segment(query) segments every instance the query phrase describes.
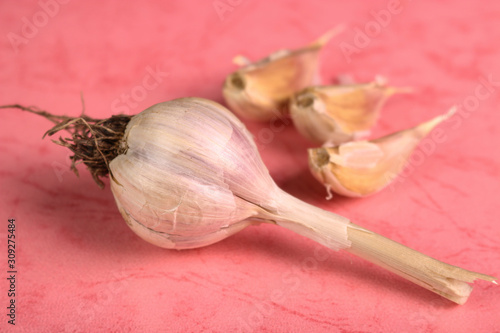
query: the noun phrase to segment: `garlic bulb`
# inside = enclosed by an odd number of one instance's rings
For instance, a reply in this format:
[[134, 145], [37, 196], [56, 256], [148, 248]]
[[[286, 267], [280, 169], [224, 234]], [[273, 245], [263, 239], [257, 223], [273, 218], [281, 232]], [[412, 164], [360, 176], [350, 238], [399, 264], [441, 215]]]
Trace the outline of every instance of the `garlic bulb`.
[[473, 288], [466, 283], [479, 279], [494, 281], [493, 277], [452, 266], [431, 258], [354, 224], [346, 218], [310, 205], [293, 197], [279, 189], [270, 176], [260, 157], [250, 134], [239, 120], [229, 111], [217, 103], [199, 98], [183, 98], [155, 105], [135, 116], [119, 116], [104, 120], [93, 119], [85, 116], [78, 118], [52, 116], [45, 112], [17, 106], [12, 106], [41, 115], [58, 124], [48, 132], [49, 136], [63, 129], [70, 131], [71, 137], [57, 141], [74, 152], [73, 161], [83, 161], [96, 178], [95, 165], [108, 166], [111, 178], [110, 182], [119, 210], [131, 229], [146, 241], [165, 248], [182, 249], [201, 247], [219, 241], [252, 224], [269, 223], [285, 227], [335, 250], [343, 249], [362, 257], [453, 301], [463, 305]]
[[340, 144], [360, 137], [367, 134], [371, 127], [376, 123], [381, 109], [387, 98], [396, 93], [411, 91], [407, 88], [399, 88], [387, 86], [385, 78], [377, 77], [373, 82], [362, 84], [351, 84], [309, 87], [298, 93], [290, 99], [290, 114], [296, 128], [303, 136], [316, 143]]
[[[189, 98], [158, 104], [142, 112], [130, 120], [123, 138], [123, 144], [127, 147], [125, 153], [116, 157], [109, 165], [113, 179], [111, 187], [120, 211], [131, 228], [143, 238], [159, 246], [179, 249], [205, 246], [225, 238], [249, 225], [265, 221], [270, 221], [307, 234], [312, 238], [337, 249], [349, 246], [346, 230], [348, 220], [342, 217], [307, 207], [288, 196], [275, 185], [261, 159], [250, 134], [239, 120], [228, 110], [211, 101], [195, 98]], [[311, 225], [306, 224], [306, 220], [313, 220]], [[307, 213], [312, 215], [305, 220]]]
[[310, 170], [317, 180], [324, 184], [328, 192], [328, 199], [332, 198], [330, 191], [349, 197], [361, 197], [373, 194], [381, 190], [391, 183], [404, 168], [411, 154], [424, 137], [436, 126], [449, 117], [456, 111], [453, 107], [447, 114], [436, 117], [415, 127], [397, 132], [380, 138], [368, 141], [354, 141], [330, 147], [313, 148], [308, 150]]
[[276, 117], [281, 117], [287, 113], [288, 99], [295, 93], [310, 85], [319, 83], [318, 64], [319, 52], [332, 36], [339, 32], [343, 28], [339, 27], [330, 31], [306, 47], [294, 50], [280, 50], [253, 64], [240, 55], [235, 58], [233, 62], [244, 66], [227, 77], [224, 83], [223, 90], [224, 98], [231, 109], [243, 118], [259, 121], [266, 121]]

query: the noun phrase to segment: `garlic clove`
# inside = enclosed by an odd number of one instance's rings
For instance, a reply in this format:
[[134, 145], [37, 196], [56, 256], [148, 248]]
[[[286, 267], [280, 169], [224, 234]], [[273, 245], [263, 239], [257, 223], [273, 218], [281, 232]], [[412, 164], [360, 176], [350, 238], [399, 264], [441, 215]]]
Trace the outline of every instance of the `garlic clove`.
[[315, 178], [325, 185], [329, 194], [328, 200], [331, 197], [330, 191], [349, 197], [364, 197], [375, 193], [381, 190], [391, 183], [397, 175], [399, 175], [407, 163], [413, 151], [424, 137], [436, 126], [450, 117], [456, 111], [453, 107], [448, 113], [437, 117], [412, 128], [400, 131], [374, 140], [350, 142], [331, 147], [313, 148], [308, 151], [310, 169]]
[[363, 84], [355, 84], [320, 86], [306, 88], [290, 99], [290, 113], [295, 126], [300, 133], [313, 142], [320, 143], [338, 144], [356, 139], [367, 134], [378, 118], [382, 106], [390, 96], [396, 93], [403, 93], [412, 91], [408, 88], [400, 88], [388, 86], [384, 78], [378, 77], [372, 82]]
[[288, 100], [293, 94], [318, 81], [318, 59], [320, 50], [332, 37], [343, 29], [341, 26], [331, 30], [309, 45], [295, 50], [280, 50], [259, 61], [252, 64], [249, 60], [242, 56], [235, 57], [233, 61], [243, 67], [229, 75], [224, 82], [223, 91], [224, 98], [231, 109], [240, 116], [251, 120], [266, 121], [276, 117], [281, 117], [287, 113]]

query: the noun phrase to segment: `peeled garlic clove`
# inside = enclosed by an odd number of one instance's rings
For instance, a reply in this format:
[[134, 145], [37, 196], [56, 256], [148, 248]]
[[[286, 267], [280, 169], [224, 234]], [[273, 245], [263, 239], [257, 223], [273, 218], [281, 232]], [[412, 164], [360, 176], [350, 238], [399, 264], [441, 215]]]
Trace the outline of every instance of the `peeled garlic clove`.
[[311, 141], [318, 143], [340, 144], [357, 138], [367, 133], [376, 122], [379, 116], [380, 110], [390, 95], [400, 92], [408, 92], [409, 88], [399, 88], [387, 86], [386, 81], [378, 76], [372, 83], [359, 84], [337, 85], [309, 87], [295, 95], [290, 101], [290, 113], [295, 126], [300, 133]]
[[439, 116], [416, 127], [404, 130], [371, 141], [356, 141], [338, 145], [339, 146], [308, 149], [310, 169], [315, 178], [325, 185], [328, 191], [332, 191], [341, 195], [352, 197], [361, 197], [373, 194], [381, 190], [391, 183], [394, 179], [404, 168], [412, 152], [423, 138], [436, 126], [444, 120], [449, 118], [454, 112], [456, 108], [452, 108], [447, 114]]
[[252, 64], [245, 58], [241, 56], [235, 57], [234, 62], [244, 67], [231, 74], [226, 78], [223, 88], [223, 95], [230, 108], [241, 117], [258, 121], [266, 121], [276, 117], [281, 117], [287, 113], [287, 102], [291, 95], [314, 83], [318, 76], [318, 60], [319, 52], [332, 36], [339, 32], [340, 28], [335, 28], [324, 35], [314, 42], [307, 46], [296, 50], [280, 50], [257, 62]]

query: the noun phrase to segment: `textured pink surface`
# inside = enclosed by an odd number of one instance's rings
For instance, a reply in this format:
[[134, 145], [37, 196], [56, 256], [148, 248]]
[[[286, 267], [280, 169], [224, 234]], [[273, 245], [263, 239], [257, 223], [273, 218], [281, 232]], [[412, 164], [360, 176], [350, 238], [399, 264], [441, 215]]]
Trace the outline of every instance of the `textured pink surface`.
[[[87, 114], [105, 118], [116, 112], [137, 113], [154, 103], [184, 96], [200, 96], [220, 101], [223, 77], [236, 68], [230, 61], [238, 53], [255, 60], [281, 47], [300, 47], [340, 22], [349, 28], [324, 49], [321, 71], [326, 82], [332, 82], [338, 74], [349, 73], [362, 82], [382, 73], [395, 85], [417, 87], [416, 94], [391, 98], [374, 133], [380, 134], [411, 126], [447, 110], [453, 104], [471, 103], [443, 127], [446, 139], [433, 148], [430, 157], [419, 160], [390, 188], [370, 198], [356, 200], [337, 197], [327, 203], [324, 190], [308, 173], [305, 150], [310, 144], [298, 136], [290, 125], [283, 128], [263, 124], [247, 123], [278, 186], [306, 201], [346, 216], [359, 224], [444, 261], [481, 272], [500, 275], [500, 236], [498, 192], [500, 188], [499, 122], [500, 58], [500, 1], [415, 1], [401, 4], [387, 22], [367, 40], [356, 39], [356, 29], [375, 28], [373, 12], [391, 9], [390, 1], [156, 1], [128, 6], [122, 1], [72, 1], [52, 8], [52, 18], [44, 13], [41, 4], [29, 1], [0, 2], [0, 56], [2, 60], [0, 104], [17, 103], [35, 105], [59, 114], [78, 115], [81, 109], [79, 94], [84, 93]], [[134, 236], [120, 217], [109, 189], [99, 190], [82, 167], [80, 179], [68, 171], [68, 152], [40, 137], [51, 124], [44, 119], [14, 110], [2, 110], [0, 125], [0, 309], [0, 331], [45, 332], [499, 332], [500, 287], [480, 281], [465, 306], [458, 306], [349, 254], [331, 252], [291, 232], [272, 226], [253, 227], [208, 248], [179, 252], [157, 248]], [[17, 326], [7, 325], [7, 218], [17, 219]], [[359, 51], [347, 58], [340, 49], [348, 44]], [[489, 76], [495, 83], [486, 90], [480, 87]], [[29, 31], [26, 21], [39, 25]], [[126, 103], [126, 94], [136, 94]], [[160, 72], [154, 81], [151, 72]]]

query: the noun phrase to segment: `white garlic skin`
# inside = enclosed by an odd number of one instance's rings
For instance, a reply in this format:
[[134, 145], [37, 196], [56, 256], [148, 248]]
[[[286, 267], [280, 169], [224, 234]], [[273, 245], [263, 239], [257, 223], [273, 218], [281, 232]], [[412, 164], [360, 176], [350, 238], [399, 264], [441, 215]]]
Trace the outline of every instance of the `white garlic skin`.
[[234, 115], [218, 104], [201, 98], [184, 98], [154, 105], [132, 118], [126, 129], [122, 143], [128, 149], [110, 162], [111, 186], [118, 208], [132, 230], [145, 240], [161, 247], [178, 249], [199, 247], [214, 243], [258, 221], [253, 220], [266, 205], [274, 202], [274, 192], [277, 188], [261, 160], [250, 134]]

